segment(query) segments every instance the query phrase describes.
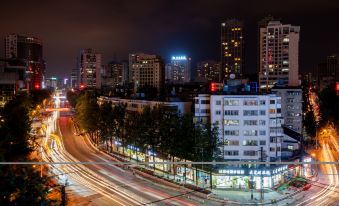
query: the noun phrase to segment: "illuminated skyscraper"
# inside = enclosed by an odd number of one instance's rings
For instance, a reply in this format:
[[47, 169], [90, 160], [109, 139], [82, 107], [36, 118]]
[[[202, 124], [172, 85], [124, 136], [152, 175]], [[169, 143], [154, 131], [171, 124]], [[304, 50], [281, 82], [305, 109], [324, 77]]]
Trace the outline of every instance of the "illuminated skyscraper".
[[130, 80], [134, 85], [134, 90], [136, 93], [139, 88], [148, 87], [152, 87], [157, 89], [158, 94], [162, 92], [165, 80], [165, 76], [164, 65], [162, 58], [160, 56], [141, 53], [136, 54], [129, 54], [129, 74]]
[[226, 81], [230, 78], [230, 74], [235, 74], [235, 78], [241, 78], [244, 67], [244, 51], [243, 28], [243, 22], [233, 19], [222, 23], [221, 26], [221, 81]]
[[217, 82], [219, 81], [220, 73], [220, 62], [212, 61], [202, 61], [197, 64], [197, 67], [195, 81], [202, 82]]
[[171, 61], [171, 63], [166, 65], [166, 80], [167, 80], [172, 83], [186, 83], [191, 81], [191, 59], [190, 57], [182, 56], [172, 56]]
[[80, 51], [79, 65], [80, 79], [80, 83], [79, 87], [82, 88], [82, 87], [93, 88], [101, 88], [101, 54], [95, 53], [94, 50], [90, 49], [84, 49]]
[[24, 78], [26, 85], [26, 89], [30, 90], [31, 89], [41, 89], [45, 71], [45, 63], [43, 59], [43, 55], [42, 42], [40, 39], [33, 37], [23, 36], [15, 34], [12, 34], [5, 37], [5, 57], [8, 59], [14, 58], [20, 60], [20, 65], [7, 64], [6, 66], [8, 69], [13, 68], [17, 68], [18, 66], [25, 67], [25, 71]]
[[260, 29], [262, 28], [266, 28], [268, 24], [270, 21], [274, 21], [274, 17], [270, 15], [268, 16], [267, 16], [260, 20], [257, 25], [257, 68], [256, 68], [258, 73], [260, 70], [260, 64], [261, 60], [260, 53], [261, 52], [260, 47]]
[[293, 26], [289, 24], [283, 24], [278, 21], [270, 21], [266, 27], [260, 28], [260, 64], [259, 79], [260, 89], [267, 91], [275, 85], [282, 86], [298, 86], [299, 84], [298, 76], [299, 66], [299, 40], [300, 26]]

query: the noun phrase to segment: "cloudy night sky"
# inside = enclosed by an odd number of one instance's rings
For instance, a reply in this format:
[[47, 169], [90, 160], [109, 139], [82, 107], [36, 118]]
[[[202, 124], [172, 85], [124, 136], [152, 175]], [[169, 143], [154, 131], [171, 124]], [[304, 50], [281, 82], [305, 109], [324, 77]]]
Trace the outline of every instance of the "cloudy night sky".
[[[14, 33], [38, 37], [43, 40], [44, 55], [47, 65], [46, 76], [55, 75], [63, 77], [69, 75], [76, 64], [76, 58], [81, 48], [92, 48], [103, 55], [103, 62], [107, 63], [111, 60], [119, 60], [128, 59], [128, 53], [140, 52], [160, 54], [167, 62], [171, 55], [180, 55], [187, 54], [193, 58], [193, 69], [198, 61], [211, 59], [220, 60], [220, 23], [224, 20], [235, 18], [245, 21], [245, 69], [247, 73], [256, 71], [257, 51], [257, 21], [270, 14], [284, 23], [301, 26], [300, 59], [300, 71], [312, 70], [327, 55], [339, 51], [339, 1], [333, 0], [224, 0], [217, 1], [209, 0], [202, 1], [192, 0], [173, 1], [167, 0], [124, 1], [120, 0], [63, 0], [55, 1], [33, 0], [27, 1], [11, 0], [1, 2], [0, 23], [0, 37], [3, 43], [6, 35]], [[1, 45], [0, 55], [4, 56], [4, 45]]]

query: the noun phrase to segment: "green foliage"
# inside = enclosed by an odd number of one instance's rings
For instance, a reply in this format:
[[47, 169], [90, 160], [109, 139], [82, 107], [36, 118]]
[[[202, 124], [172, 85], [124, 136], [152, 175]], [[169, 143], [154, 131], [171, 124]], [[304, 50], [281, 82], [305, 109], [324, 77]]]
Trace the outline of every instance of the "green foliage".
[[113, 140], [118, 140], [123, 146], [132, 145], [139, 148], [142, 151], [151, 150], [165, 157], [170, 156], [188, 160], [205, 161], [210, 161], [216, 158], [217, 138], [217, 128], [213, 125], [208, 125], [194, 124], [192, 114], [179, 115], [173, 109], [164, 108], [160, 106], [155, 108], [145, 107], [143, 112], [126, 112], [125, 105], [112, 105], [109, 103], [105, 103], [99, 106], [96, 101], [96, 96], [86, 93], [78, 99], [76, 107], [76, 118], [80, 125], [87, 133], [91, 134], [98, 133], [98, 137], [100, 141], [106, 143], [107, 149], [109, 146], [108, 141], [112, 144]]
[[[46, 93], [33, 92], [35, 93], [28, 96], [29, 95], [22, 95], [16, 96], [13, 100], [9, 101], [1, 111], [0, 116], [0, 160], [4, 162], [13, 161], [31, 161], [29, 157], [34, 148], [35, 140], [29, 135], [31, 122], [29, 114], [32, 109], [50, 95]], [[0, 165], [0, 192], [1, 196], [0, 201], [0, 205], [48, 205], [49, 203], [47, 199], [48, 190], [51, 186], [48, 177], [40, 177], [39, 171], [31, 166], [15, 165]]]
[[30, 95], [31, 101], [33, 105], [34, 106], [35, 106], [42, 103], [44, 99], [46, 99], [50, 98], [51, 94], [51, 91], [47, 90], [32, 90], [31, 92], [30, 90]]
[[50, 179], [47, 177], [40, 177], [39, 172], [31, 165], [26, 166], [22, 165], [2, 165], [0, 168], [0, 176], [3, 178], [0, 178], [0, 190], [1, 194], [0, 205], [49, 205], [50, 202], [47, 197], [48, 192], [50, 188], [55, 185], [50, 183]]
[[80, 96], [76, 105], [76, 118], [81, 127], [88, 133], [94, 142], [98, 143], [98, 140], [96, 134], [98, 132], [99, 126], [99, 107], [96, 101], [96, 97], [91, 94], [92, 93], [86, 92], [84, 95]]
[[29, 134], [31, 122], [29, 116], [29, 104], [26, 97], [16, 97], [11, 101], [7, 103], [1, 113], [1, 117], [0, 132], [1, 136], [0, 143], [0, 160], [15, 161], [23, 156], [27, 156], [33, 149], [30, 143], [31, 138]]
[[77, 102], [80, 95], [80, 94], [77, 93], [70, 90], [71, 91], [67, 91], [66, 96], [67, 99], [70, 105], [74, 108], [76, 107]]

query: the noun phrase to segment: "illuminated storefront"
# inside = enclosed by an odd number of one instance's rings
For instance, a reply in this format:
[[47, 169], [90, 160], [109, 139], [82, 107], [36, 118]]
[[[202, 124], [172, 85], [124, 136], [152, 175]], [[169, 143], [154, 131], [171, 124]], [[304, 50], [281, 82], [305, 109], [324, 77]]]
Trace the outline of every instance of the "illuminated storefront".
[[260, 189], [262, 184], [264, 188], [271, 188], [276, 185], [284, 181], [284, 177], [288, 172], [288, 167], [284, 165], [284, 166], [275, 167], [275, 168], [251, 169], [225, 169], [219, 170], [219, 173], [214, 176], [215, 180], [215, 188], [225, 188], [246, 189], [250, 189], [250, 182], [253, 182], [253, 187], [256, 189]]

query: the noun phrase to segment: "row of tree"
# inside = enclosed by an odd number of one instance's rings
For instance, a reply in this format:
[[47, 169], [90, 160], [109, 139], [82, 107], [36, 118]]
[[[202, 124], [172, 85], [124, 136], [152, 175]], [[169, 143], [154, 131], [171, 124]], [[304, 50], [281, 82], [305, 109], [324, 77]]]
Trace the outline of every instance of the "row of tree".
[[[31, 154], [37, 147], [37, 142], [35, 138], [29, 134], [31, 129], [31, 124], [32, 120], [31, 111], [35, 109], [37, 105], [42, 103], [42, 101], [50, 96], [50, 92], [42, 90], [44, 91], [33, 91], [30, 95], [24, 94], [18, 95], [12, 100], [8, 102], [0, 112], [0, 158], [2, 162], [24, 162], [37, 161], [36, 159], [32, 159]], [[49, 189], [54, 186], [49, 178], [44, 175], [40, 177], [40, 172], [35, 165], [0, 165], [0, 205], [48, 205], [52, 204], [47, 197]]]
[[76, 121], [81, 127], [97, 144], [102, 143], [106, 144], [107, 149], [111, 150], [114, 141], [118, 141], [124, 149], [129, 145], [133, 148], [139, 148], [141, 152], [151, 151], [165, 157], [177, 158], [194, 161], [211, 161], [217, 157], [217, 128], [212, 125], [194, 123], [192, 114], [179, 114], [175, 111], [160, 106], [152, 108], [148, 107], [144, 108], [143, 112], [136, 112], [126, 111], [126, 105], [121, 104], [113, 105], [108, 101], [98, 106], [96, 95], [88, 92], [80, 95], [76, 98], [74, 93], [67, 95], [71, 101], [76, 102]]

